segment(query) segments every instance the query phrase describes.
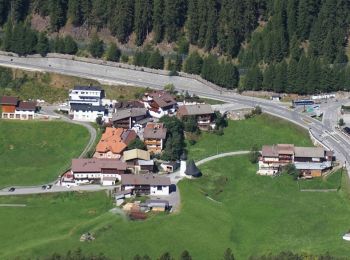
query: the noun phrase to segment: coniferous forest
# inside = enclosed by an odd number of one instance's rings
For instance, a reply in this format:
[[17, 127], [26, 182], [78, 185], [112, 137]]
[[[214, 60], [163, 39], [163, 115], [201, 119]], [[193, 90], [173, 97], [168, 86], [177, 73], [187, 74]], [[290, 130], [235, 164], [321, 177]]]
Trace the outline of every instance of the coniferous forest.
[[[350, 67], [347, 62], [350, 51], [348, 44], [350, 24], [350, 1], [346, 0], [0, 0], [1, 49], [22, 55], [38, 53], [44, 56], [49, 52], [73, 54], [79, 53], [80, 46], [73, 37], [55, 34], [62, 28], [68, 24], [78, 27], [82, 26], [96, 30], [108, 29], [118, 44], [100, 40], [97, 35], [89, 36], [87, 49], [92, 57], [103, 57], [108, 60], [126, 62], [158, 69], [169, 69], [173, 75], [180, 71], [196, 74], [225, 88], [244, 90], [263, 90], [279, 92], [306, 94], [344, 90], [350, 90]], [[39, 33], [33, 29], [30, 22], [33, 15], [49, 17], [49, 27]], [[174, 55], [165, 57], [158, 47], [162, 43], [174, 45]], [[118, 47], [131, 42], [136, 46], [133, 55], [121, 53]]]

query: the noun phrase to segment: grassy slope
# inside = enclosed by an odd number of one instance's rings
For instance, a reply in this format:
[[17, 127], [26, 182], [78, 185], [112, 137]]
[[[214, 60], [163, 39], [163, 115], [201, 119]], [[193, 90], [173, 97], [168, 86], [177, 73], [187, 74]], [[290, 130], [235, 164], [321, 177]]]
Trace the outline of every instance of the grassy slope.
[[[251, 255], [288, 250], [299, 252], [322, 253], [327, 251], [338, 256], [346, 256], [350, 254], [348, 243], [342, 240], [341, 235], [350, 228], [346, 216], [350, 214], [349, 196], [342, 191], [337, 193], [307, 193], [299, 192], [295, 181], [289, 176], [273, 178], [255, 175], [256, 168], [244, 157], [219, 159], [201, 167], [205, 176], [195, 182], [187, 180], [180, 183], [183, 204], [181, 214], [155, 217], [143, 222], [127, 222], [118, 217], [106, 212], [110, 204], [101, 194], [75, 195], [59, 195], [55, 198], [40, 196], [35, 198], [0, 198], [0, 203], [28, 203], [28, 208], [1, 208], [0, 219], [7, 220], [0, 222], [2, 251], [0, 258], [12, 257], [20, 255], [29, 256], [48, 255], [53, 252], [75, 249], [79, 247], [88, 252], [103, 252], [115, 259], [131, 259], [136, 254], [148, 254], [154, 258], [169, 250], [175, 257], [185, 249], [189, 250], [194, 259], [219, 259], [226, 247], [231, 247], [234, 251], [237, 259], [246, 259]], [[79, 243], [80, 234], [88, 231], [96, 232], [96, 240], [91, 243]], [[218, 178], [224, 178], [228, 180], [224, 186], [218, 186]], [[204, 191], [221, 203], [212, 201], [204, 196]], [[215, 195], [208, 187], [214, 190], [223, 189], [221, 193]], [[12, 236], [24, 231], [25, 235]]]
[[[68, 96], [68, 90], [72, 88], [76, 85], [102, 85], [98, 81], [53, 73], [32, 72], [16, 69], [12, 69], [14, 78], [19, 79], [25, 77], [26, 79], [19, 89], [17, 90], [7, 88], [5, 90], [0, 88], [0, 96], [5, 95], [16, 95], [23, 99], [43, 99], [48, 102], [61, 102], [67, 100]], [[102, 86], [106, 91], [107, 98], [111, 99], [124, 100], [135, 99], [135, 97], [141, 93], [144, 93], [145, 89], [131, 86], [115, 86], [103, 85]]]
[[[154, 217], [143, 222], [127, 222], [107, 212], [110, 204], [102, 194], [64, 195], [25, 197], [0, 198], [0, 203], [28, 203], [28, 208], [0, 208], [0, 243], [2, 247], [0, 259], [12, 258], [19, 255], [26, 256], [48, 255], [54, 252], [62, 252], [80, 247], [85, 251], [97, 253], [103, 252], [115, 259], [130, 259], [136, 254], [148, 254], [154, 258], [168, 250], [176, 257], [185, 249], [190, 251], [194, 259], [219, 259], [226, 247], [231, 247], [234, 251], [237, 259], [247, 259], [248, 255], [289, 250], [319, 253], [328, 251], [335, 255], [346, 256], [350, 254], [348, 244], [341, 239], [341, 235], [349, 229], [349, 221], [345, 216], [350, 215], [350, 189], [336, 193], [306, 193], [298, 191], [297, 183], [289, 176], [274, 178], [255, 175], [256, 165], [250, 164], [246, 157], [234, 157], [217, 160], [201, 166], [204, 177], [195, 181], [186, 180], [179, 183], [182, 199], [182, 211], [176, 215]], [[298, 134], [287, 122], [280, 130], [292, 129], [282, 138], [280, 133], [275, 133], [281, 142], [292, 142]], [[91, 243], [79, 243], [80, 234], [88, 231], [96, 232], [96, 240]], [[306, 134], [299, 133], [298, 144], [309, 144]], [[265, 131], [260, 132], [261, 142], [270, 140]], [[266, 129], [266, 124], [261, 117], [252, 121], [261, 120], [260, 127]], [[236, 138], [241, 140], [246, 132], [238, 131]], [[251, 122], [251, 120], [236, 123], [236, 128]], [[214, 202], [205, 197], [205, 193], [222, 203]], [[342, 185], [350, 185], [345, 174]], [[243, 147], [235, 146], [238, 150]]]
[[196, 144], [192, 146], [188, 144], [189, 157], [198, 160], [218, 153], [242, 150], [250, 150], [255, 143], [260, 149], [263, 144], [292, 143], [296, 145], [307, 146], [312, 146], [312, 142], [308, 139], [308, 133], [303, 129], [278, 118], [264, 114], [248, 120], [240, 121], [229, 121], [229, 126], [224, 131], [224, 136], [219, 136], [212, 133], [203, 132]]
[[78, 156], [83, 149], [89, 138], [88, 130], [80, 126], [61, 122], [41, 122], [33, 121], [29, 122], [11, 121], [0, 120], [0, 159], [1, 163], [0, 180], [0, 187], [11, 185], [24, 185], [41, 184], [48, 181], [53, 181], [68, 166], [72, 158]]

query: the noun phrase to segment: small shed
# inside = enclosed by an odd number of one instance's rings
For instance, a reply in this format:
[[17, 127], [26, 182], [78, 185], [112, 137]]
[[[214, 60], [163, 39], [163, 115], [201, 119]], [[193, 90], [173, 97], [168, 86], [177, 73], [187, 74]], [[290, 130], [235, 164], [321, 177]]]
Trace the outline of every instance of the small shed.
[[175, 161], [176, 162], [164, 162], [159, 166], [163, 169], [162, 170], [168, 173], [172, 173], [178, 169], [179, 167], [179, 162]]

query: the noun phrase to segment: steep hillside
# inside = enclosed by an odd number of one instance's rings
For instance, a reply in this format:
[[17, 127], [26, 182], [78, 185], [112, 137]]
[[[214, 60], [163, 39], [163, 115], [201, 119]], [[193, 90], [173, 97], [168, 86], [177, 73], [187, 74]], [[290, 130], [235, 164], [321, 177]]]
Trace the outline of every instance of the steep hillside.
[[[345, 0], [181, 0], [13, 0], [0, 2], [0, 24], [4, 26], [2, 37], [2, 49], [16, 52], [20, 54], [56, 52], [103, 57], [110, 60], [122, 61], [155, 68], [166, 68], [172, 71], [182, 70], [197, 74], [226, 88], [238, 88], [245, 90], [266, 90], [278, 92], [294, 92], [302, 94], [350, 89], [350, 71], [346, 67], [348, 60], [346, 49], [350, 20], [350, 2]], [[232, 68], [231, 63], [238, 67], [241, 75], [239, 85], [237, 70]], [[190, 60], [189, 52], [200, 57]], [[33, 28], [42, 31], [39, 35]], [[213, 56], [206, 58], [210, 52]], [[197, 49], [200, 55], [196, 54]]]

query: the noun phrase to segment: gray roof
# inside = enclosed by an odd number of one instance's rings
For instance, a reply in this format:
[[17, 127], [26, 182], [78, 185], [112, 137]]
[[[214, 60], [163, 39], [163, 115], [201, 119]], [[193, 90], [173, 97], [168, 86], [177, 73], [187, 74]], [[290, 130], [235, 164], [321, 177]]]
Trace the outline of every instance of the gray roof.
[[198, 115], [209, 114], [213, 114], [214, 112], [211, 106], [207, 104], [196, 104], [194, 105], [184, 105], [179, 107], [178, 111], [179, 111], [181, 115], [185, 116]]
[[325, 156], [325, 151], [323, 148], [319, 147], [296, 147], [294, 148], [295, 152], [295, 157], [299, 157], [316, 158], [324, 158]]
[[294, 153], [294, 145], [290, 144], [278, 144], [276, 145], [264, 145], [262, 148], [262, 156], [265, 157], [277, 157], [281, 154], [293, 155]]
[[131, 108], [129, 109], [121, 109], [117, 110], [117, 112], [112, 115], [112, 121], [116, 121], [124, 119], [131, 117], [147, 116], [147, 109], [145, 108]]
[[185, 174], [191, 176], [196, 177], [200, 177], [201, 175], [201, 173], [197, 166], [196, 166], [194, 161], [192, 160], [190, 160], [187, 164], [185, 172]]
[[124, 170], [126, 170], [127, 165], [125, 162], [115, 159], [105, 159], [91, 158], [89, 159], [73, 159], [72, 162], [72, 168], [73, 173], [78, 172], [87, 172], [85, 173], [94, 172], [101, 172], [102, 169]]
[[138, 165], [143, 166], [153, 166], [154, 165], [154, 161], [152, 160], [138, 160]]
[[324, 170], [332, 167], [332, 165], [330, 161], [326, 161], [328, 162], [317, 163], [313, 162], [295, 162], [294, 164], [297, 170]]
[[155, 128], [145, 126], [143, 135], [144, 139], [166, 139], [167, 129], [163, 127]]
[[76, 86], [75, 85], [74, 90], [83, 90], [96, 91], [100, 91], [103, 89], [99, 86]]
[[71, 110], [78, 111], [92, 111], [105, 112], [106, 108], [103, 106], [94, 106], [87, 104], [86, 104], [75, 103], [71, 104]]
[[160, 177], [152, 174], [142, 175], [125, 174], [121, 176], [121, 179], [122, 185], [132, 185], [130, 186], [137, 185], [141, 185], [160, 186], [170, 186], [171, 182], [169, 177]]

